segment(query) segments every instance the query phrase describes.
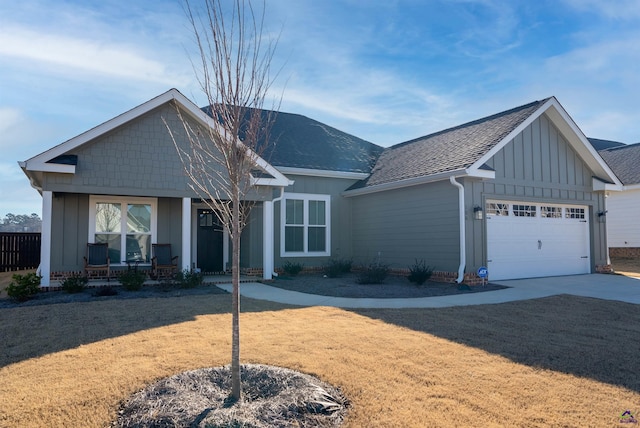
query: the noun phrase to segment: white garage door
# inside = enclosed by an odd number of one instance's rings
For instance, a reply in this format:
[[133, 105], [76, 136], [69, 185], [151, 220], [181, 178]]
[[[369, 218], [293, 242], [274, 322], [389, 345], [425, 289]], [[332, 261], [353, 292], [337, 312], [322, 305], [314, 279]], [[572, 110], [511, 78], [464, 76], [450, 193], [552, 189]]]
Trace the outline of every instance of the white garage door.
[[487, 227], [487, 265], [490, 280], [511, 279], [563, 275], [590, 273], [590, 252], [588, 207], [582, 206], [503, 201], [487, 201], [485, 212]]

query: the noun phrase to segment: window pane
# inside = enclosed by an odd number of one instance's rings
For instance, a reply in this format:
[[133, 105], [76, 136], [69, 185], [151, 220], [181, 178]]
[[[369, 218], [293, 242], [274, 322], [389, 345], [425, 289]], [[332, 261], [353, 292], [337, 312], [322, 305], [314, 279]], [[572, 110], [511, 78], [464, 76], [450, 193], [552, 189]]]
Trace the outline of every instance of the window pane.
[[562, 209], [561, 207], [551, 206], [542, 206], [540, 207], [541, 217], [544, 218], [561, 218], [562, 216]]
[[300, 252], [304, 251], [304, 244], [303, 239], [304, 227], [296, 227], [286, 226], [285, 229], [285, 251], [290, 252]]
[[146, 263], [150, 262], [151, 236], [146, 234], [138, 234], [134, 235], [126, 235], [126, 245], [127, 249], [126, 258], [126, 262], [142, 262]]
[[308, 232], [308, 252], [322, 252], [326, 251], [326, 227], [309, 227]]
[[515, 216], [526, 217], [536, 217], [536, 206], [532, 205], [513, 205], [513, 212]]
[[286, 199], [286, 224], [304, 224], [304, 201], [300, 200]]
[[121, 232], [121, 205], [118, 203], [96, 203], [96, 232]]
[[565, 216], [566, 218], [577, 219], [584, 219], [585, 217], [585, 212], [584, 208], [566, 208], [565, 211]]
[[315, 201], [311, 200], [309, 203], [309, 225], [326, 225], [325, 218], [325, 201]]
[[128, 212], [127, 221], [127, 233], [135, 232], [144, 233], [149, 233], [151, 228], [151, 206], [146, 204], [128, 204], [127, 208]]
[[505, 203], [497, 203], [489, 202], [491, 203], [487, 203], [486, 208], [487, 215], [508, 216], [509, 214], [509, 204]]
[[108, 243], [108, 251], [110, 259], [110, 263], [116, 264], [122, 262], [121, 255], [121, 234], [95, 234], [95, 243]]

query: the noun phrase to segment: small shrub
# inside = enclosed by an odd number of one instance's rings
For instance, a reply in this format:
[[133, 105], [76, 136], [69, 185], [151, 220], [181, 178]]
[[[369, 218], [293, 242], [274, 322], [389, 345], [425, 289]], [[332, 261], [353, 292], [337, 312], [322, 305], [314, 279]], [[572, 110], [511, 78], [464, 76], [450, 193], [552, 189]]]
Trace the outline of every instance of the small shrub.
[[96, 297], [113, 296], [118, 294], [117, 290], [113, 287], [109, 285], [105, 286], [101, 286], [95, 289], [94, 294], [92, 294]]
[[350, 272], [352, 267], [352, 260], [334, 259], [330, 259], [324, 267], [323, 271], [326, 276], [330, 278], [335, 278], [339, 277], [343, 274]]
[[282, 268], [286, 274], [290, 275], [291, 276], [295, 276], [302, 271], [303, 267], [303, 264], [295, 262], [286, 261], [283, 265]]
[[6, 289], [8, 296], [17, 301], [23, 302], [33, 298], [40, 290], [40, 285], [41, 277], [34, 273], [29, 273], [25, 274], [14, 274], [12, 277], [13, 281], [8, 285]]
[[385, 280], [389, 273], [389, 266], [383, 263], [379, 262], [375, 262], [365, 267], [364, 267], [362, 271], [358, 273], [356, 280], [358, 284], [381, 284]]
[[77, 274], [73, 274], [67, 277], [62, 281], [61, 285], [63, 290], [68, 293], [72, 294], [73, 293], [78, 293], [83, 291], [88, 283], [88, 277]]
[[121, 272], [118, 276], [118, 280], [127, 291], [132, 291], [140, 290], [146, 279], [146, 273], [142, 271], [138, 271], [137, 266], [132, 268], [129, 266], [126, 270]]
[[195, 270], [184, 269], [186, 270], [181, 271], [176, 274], [176, 280], [181, 288], [194, 288], [198, 286], [202, 285], [204, 276], [203, 273], [194, 271]]
[[426, 265], [425, 261], [416, 259], [414, 265], [409, 268], [410, 272], [408, 276], [408, 280], [413, 283], [420, 285], [424, 284], [431, 276], [433, 271], [432, 267]]

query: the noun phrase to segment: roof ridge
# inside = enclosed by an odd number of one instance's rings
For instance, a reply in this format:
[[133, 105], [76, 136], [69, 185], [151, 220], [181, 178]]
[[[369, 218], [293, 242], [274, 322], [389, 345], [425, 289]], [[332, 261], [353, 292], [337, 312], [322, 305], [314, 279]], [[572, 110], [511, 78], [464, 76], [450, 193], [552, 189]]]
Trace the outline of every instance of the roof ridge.
[[513, 108], [465, 123], [416, 138], [390, 146], [389, 149], [393, 149], [419, 141], [431, 138], [454, 131], [479, 124], [529, 108], [534, 106], [543, 104], [553, 97], [549, 97], [544, 99], [535, 101]]

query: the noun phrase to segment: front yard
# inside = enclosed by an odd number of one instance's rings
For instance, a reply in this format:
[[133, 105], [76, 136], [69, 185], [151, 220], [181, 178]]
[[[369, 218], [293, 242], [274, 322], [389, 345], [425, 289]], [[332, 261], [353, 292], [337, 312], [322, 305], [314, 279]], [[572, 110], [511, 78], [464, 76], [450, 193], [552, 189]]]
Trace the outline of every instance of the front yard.
[[[299, 308], [248, 299], [242, 299], [242, 361], [274, 365], [309, 373], [340, 388], [353, 404], [345, 424], [350, 427], [441, 426], [618, 426], [620, 413], [628, 409], [635, 413], [640, 410], [640, 344], [640, 306], [578, 297], [558, 296], [549, 298], [496, 305], [439, 309], [375, 310], [351, 311], [325, 307]], [[173, 297], [98, 301], [0, 309], [0, 427], [105, 427], [115, 418], [120, 402], [155, 380], [191, 369], [227, 364], [230, 359], [230, 295], [215, 294]]]

